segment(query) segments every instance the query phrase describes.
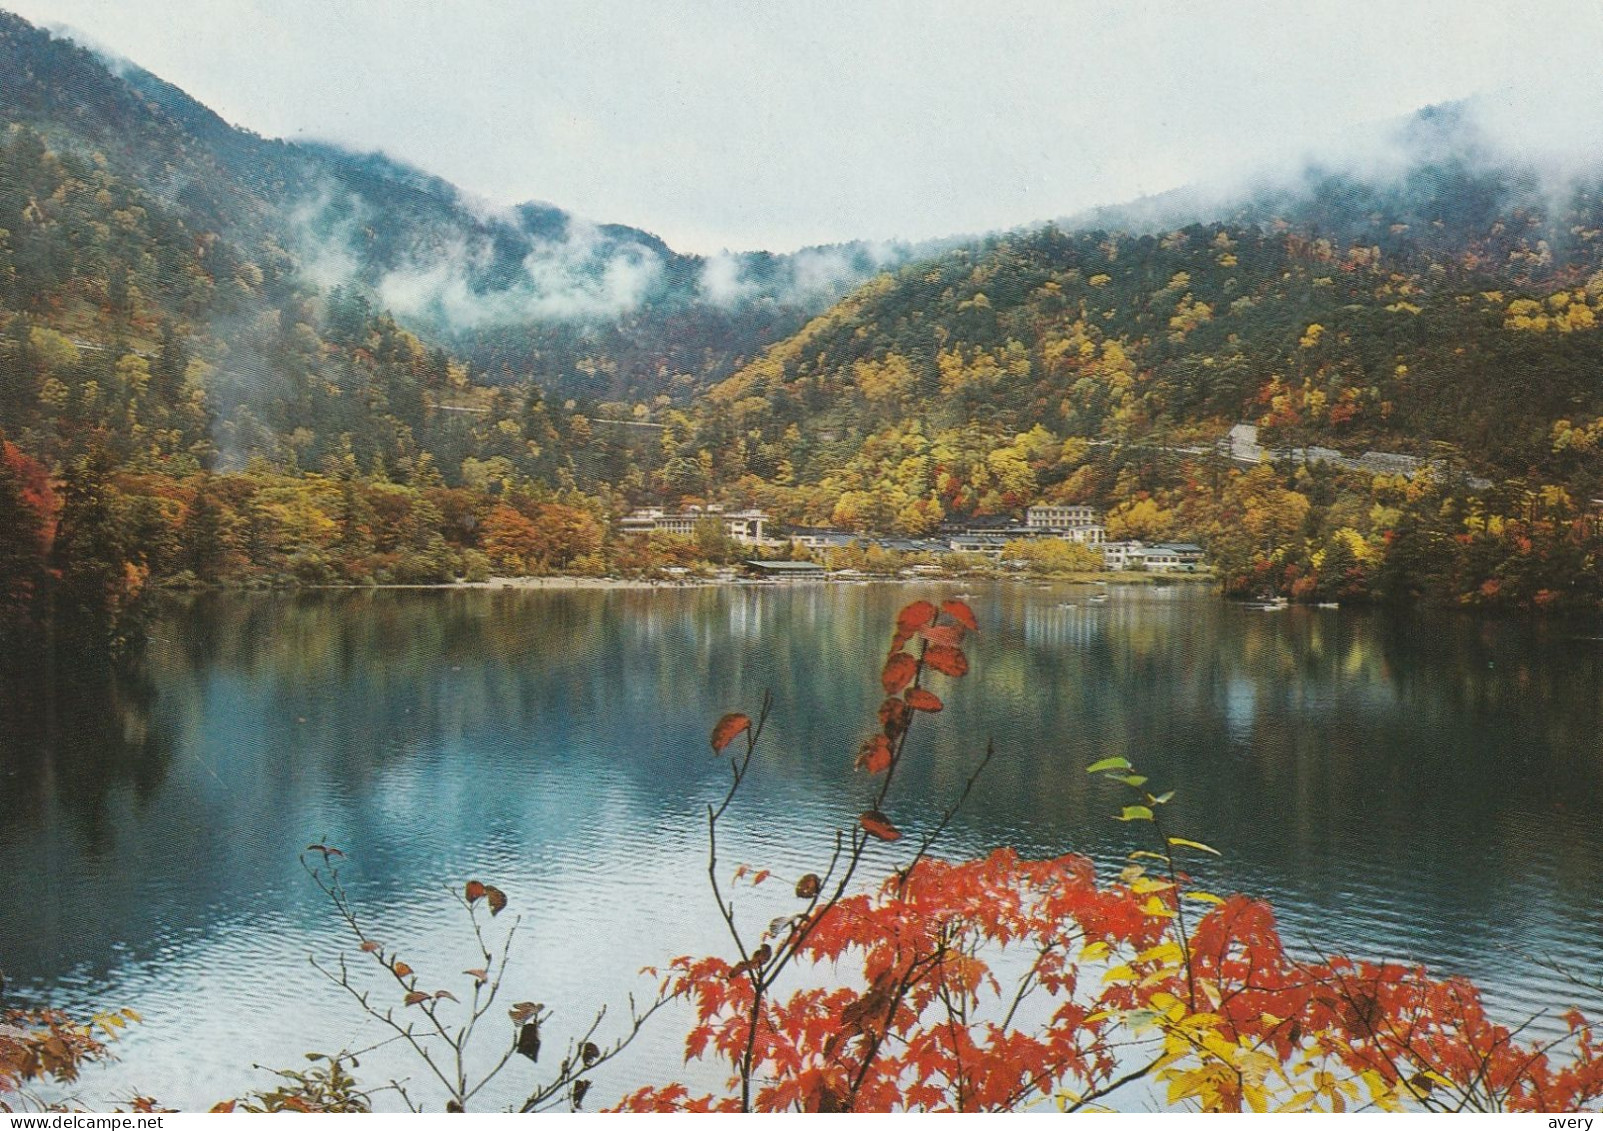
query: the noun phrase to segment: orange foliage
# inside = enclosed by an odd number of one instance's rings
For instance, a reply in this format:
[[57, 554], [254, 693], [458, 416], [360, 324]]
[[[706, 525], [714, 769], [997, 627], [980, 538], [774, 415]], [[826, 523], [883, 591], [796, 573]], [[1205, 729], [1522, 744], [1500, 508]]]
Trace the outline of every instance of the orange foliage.
[[[1288, 1067], [1287, 1077], [1323, 1073], [1335, 1084], [1354, 1084], [1346, 1104], [1374, 1103], [1384, 1108], [1441, 1097], [1484, 1096], [1507, 1110], [1577, 1110], [1603, 1100], [1603, 1042], [1580, 1014], [1566, 1015], [1574, 1047], [1562, 1064], [1487, 1017], [1477, 989], [1461, 979], [1434, 979], [1422, 967], [1345, 959], [1303, 963], [1286, 953], [1267, 905], [1234, 895], [1199, 921], [1186, 963], [1168, 954], [1175, 904], [1172, 891], [1154, 901], [1136, 884], [1097, 884], [1093, 862], [1075, 855], [1028, 861], [1003, 848], [980, 860], [955, 863], [926, 859], [871, 892], [844, 899], [810, 922], [799, 955], [821, 969], [854, 970], [854, 984], [802, 989], [757, 1010], [755, 1110], [1008, 1110], [1053, 1094], [1068, 1108], [1108, 1093], [1136, 1059], [1157, 1079], [1190, 1056], [1207, 1064], [1207, 1041]], [[697, 1022], [686, 1042], [687, 1058], [737, 1058], [752, 1033], [753, 982], [729, 976], [730, 966], [718, 957], [675, 961], [668, 987], [694, 1004]], [[731, 1110], [732, 1096], [692, 1098], [681, 1085], [640, 1090], [623, 1100], [624, 1110]], [[1250, 1077], [1227, 1073], [1205, 1108], [1244, 1111], [1254, 1104]], [[1187, 999], [1188, 968], [1198, 1002], [1142, 1034], [1143, 1017], [1163, 1016]], [[1021, 983], [1003, 983], [1004, 954], [1029, 967]], [[1015, 1012], [1017, 986], [1039, 991], [1035, 1007]], [[1186, 1040], [1176, 1057], [1172, 1035], [1189, 1029]], [[1331, 1087], [1338, 1109], [1345, 1089]]]
[[0, 458], [18, 487], [22, 503], [35, 512], [38, 518], [42, 540], [38, 550], [42, 556], [48, 554], [59, 514], [59, 501], [51, 486], [47, 469], [37, 461], [24, 454], [10, 441], [0, 439]]
[[54, 1010], [0, 1011], [0, 1113], [16, 1110], [6, 1096], [16, 1093], [22, 1085], [41, 1079], [69, 1083], [77, 1079], [81, 1064], [101, 1059], [106, 1055], [106, 1047], [94, 1037], [89, 1027], [71, 1021], [64, 1015]]
[[[874, 806], [857, 818], [822, 878], [810, 872], [796, 885], [797, 913], [776, 919], [748, 944], [729, 905], [724, 916], [743, 958], [683, 957], [672, 962], [662, 990], [691, 1004], [696, 1020], [685, 1042], [686, 1059], [722, 1061], [733, 1072], [726, 1092], [696, 1096], [679, 1083], [639, 1089], [619, 1105], [627, 1111], [1002, 1111], [1051, 1100], [1067, 1111], [1096, 1107], [1139, 1079], [1173, 1105], [1212, 1111], [1396, 1109], [1549, 1111], [1583, 1109], [1603, 1101], [1603, 1041], [1580, 1013], [1566, 1014], [1567, 1035], [1556, 1042], [1520, 1042], [1519, 1032], [1490, 1019], [1473, 984], [1414, 966], [1337, 957], [1307, 961], [1287, 953], [1268, 905], [1237, 895], [1224, 899], [1194, 889], [1175, 853], [1214, 849], [1164, 832], [1159, 813], [1172, 795], [1146, 793], [1146, 780], [1116, 755], [1088, 768], [1139, 795], [1119, 819], [1152, 822], [1159, 852], [1137, 852], [1114, 881], [1099, 881], [1092, 861], [1078, 854], [1030, 861], [1005, 848], [977, 860], [950, 862], [927, 855], [942, 822], [907, 862], [870, 890], [848, 887], [869, 838], [892, 843], [904, 837], [883, 808], [916, 711], [940, 700], [918, 685], [928, 668], [960, 676], [968, 666], [957, 645], [973, 613], [918, 601], [898, 617], [879, 715], [882, 731], [864, 743], [858, 765], [880, 774]], [[918, 658], [902, 649], [916, 637], [924, 641]], [[785, 996], [776, 991], [787, 971], [795, 974]]]

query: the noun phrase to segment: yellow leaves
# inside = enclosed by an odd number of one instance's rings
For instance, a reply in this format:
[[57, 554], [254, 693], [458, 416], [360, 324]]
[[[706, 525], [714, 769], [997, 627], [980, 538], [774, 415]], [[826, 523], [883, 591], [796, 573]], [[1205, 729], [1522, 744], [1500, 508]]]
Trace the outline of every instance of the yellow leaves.
[[1603, 438], [1603, 419], [1586, 422], [1572, 422], [1566, 419], [1562, 419], [1555, 422], [1550, 432], [1552, 449], [1556, 454], [1570, 449], [1579, 452], [1590, 452], [1596, 449]]
[[1171, 890], [1175, 887], [1173, 883], [1150, 876], [1143, 875], [1135, 879], [1131, 885], [1132, 893], [1138, 895], [1147, 895]]
[[1566, 333], [1595, 329], [1598, 324], [1597, 314], [1588, 301], [1594, 297], [1590, 286], [1574, 291], [1562, 290], [1549, 295], [1545, 301], [1527, 298], [1514, 300], [1507, 305], [1503, 327], [1513, 331], [1543, 333], [1550, 330]]
[[1162, 506], [1154, 499], [1149, 497], [1130, 500], [1116, 505], [1107, 515], [1107, 533], [1110, 540], [1139, 539], [1145, 541], [1157, 541], [1169, 537], [1177, 528], [1177, 517], [1173, 510]]
[[1019, 342], [1010, 339], [1001, 350], [994, 352], [977, 348], [966, 354], [961, 349], [943, 350], [936, 356], [942, 392], [951, 393], [970, 388], [979, 389], [989, 388], [1004, 377], [1028, 377], [1030, 370], [1028, 353]]
[[1597, 324], [1597, 319], [1591, 307], [1584, 304], [1572, 302], [1555, 320], [1555, 326], [1562, 333], [1593, 329]]
[[1098, 274], [1090, 277], [1087, 281], [1090, 286], [1099, 288], [1105, 286], [1111, 282], [1111, 276], [1104, 274]]
[[1103, 976], [1103, 983], [1109, 985], [1123, 981], [1128, 981], [1134, 978], [1135, 973], [1132, 967], [1126, 963], [1114, 967], [1105, 972]]
[[[1184, 956], [1179, 943], [1170, 939], [1148, 948], [1136, 956], [1136, 962], [1165, 962], [1179, 965], [1180, 961]], [[1153, 996], [1153, 1004], [1157, 1005], [1161, 998], [1168, 998], [1168, 994], [1158, 994]]]
[[97, 1028], [107, 1040], [116, 1040], [118, 1032], [126, 1028], [129, 1023], [139, 1023], [144, 1020], [139, 1013], [129, 1007], [119, 1010], [95, 1014], [85, 1032], [91, 1032]]
[[891, 352], [881, 361], [858, 361], [853, 366], [853, 375], [859, 391], [869, 400], [895, 401], [912, 391], [915, 383], [915, 376], [906, 358]]
[[1308, 1089], [1277, 1105], [1276, 1088], [1291, 1083], [1278, 1059], [1258, 1049], [1250, 1036], [1235, 1040], [1226, 1034], [1223, 1018], [1211, 1012], [1187, 1013], [1185, 1004], [1169, 995], [1157, 994], [1151, 999], [1159, 1008], [1153, 1017], [1164, 1034], [1164, 1054], [1155, 1078], [1168, 1086], [1167, 1095], [1170, 1106], [1192, 1101], [1204, 1112], [1239, 1112], [1245, 1109], [1260, 1113], [1272, 1110], [1303, 1110], [1320, 1095], [1318, 1088]]
[[1299, 347], [1303, 349], [1311, 349], [1318, 345], [1325, 328], [1320, 323], [1311, 323], [1299, 340]]
[[1141, 911], [1149, 917], [1167, 919], [1175, 917], [1175, 912], [1156, 895], [1154, 895], [1142, 904]]
[[1400, 1110], [1400, 1100], [1399, 1089], [1390, 1084], [1379, 1072], [1371, 1069], [1360, 1073], [1359, 1080], [1367, 1090], [1371, 1101], [1384, 1110], [1393, 1111]]
[[1216, 856], [1220, 856], [1219, 851], [1205, 844], [1196, 841], [1170, 835], [1167, 839], [1170, 847], [1184, 847], [1204, 852]]
[[1197, 300], [1190, 294], [1185, 294], [1177, 305], [1175, 313], [1169, 320], [1168, 324], [1171, 331], [1170, 340], [1177, 342], [1183, 340], [1186, 334], [1212, 319], [1214, 310], [1211, 305]]
[[35, 326], [28, 331], [28, 348], [34, 359], [48, 372], [53, 374], [78, 364], [81, 355], [77, 347], [65, 336], [51, 329]]

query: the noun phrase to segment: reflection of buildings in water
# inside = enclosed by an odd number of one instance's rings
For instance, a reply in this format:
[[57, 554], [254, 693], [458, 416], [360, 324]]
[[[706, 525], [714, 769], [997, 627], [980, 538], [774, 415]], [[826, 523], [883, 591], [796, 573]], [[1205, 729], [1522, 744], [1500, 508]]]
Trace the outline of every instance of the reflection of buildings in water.
[[1109, 616], [1109, 609], [1069, 603], [1068, 605], [1031, 605], [1024, 610], [1024, 634], [1027, 645], [1035, 647], [1068, 647], [1085, 648], [1102, 636]]
[[1224, 691], [1223, 715], [1227, 734], [1232, 744], [1238, 747], [1245, 748], [1250, 746], [1257, 714], [1258, 690], [1254, 681], [1244, 677], [1230, 677]]
[[764, 614], [767, 605], [762, 592], [745, 589], [734, 589], [728, 604], [728, 627], [731, 633], [738, 637], [758, 637], [763, 634]]

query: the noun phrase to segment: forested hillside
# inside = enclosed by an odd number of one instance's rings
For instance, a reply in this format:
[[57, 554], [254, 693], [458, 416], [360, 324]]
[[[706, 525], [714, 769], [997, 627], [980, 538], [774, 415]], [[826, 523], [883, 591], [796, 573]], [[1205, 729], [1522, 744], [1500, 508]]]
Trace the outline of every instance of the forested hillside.
[[[887, 534], [924, 534], [951, 520], [1012, 514], [1043, 498], [1106, 508], [1110, 536], [1202, 541], [1232, 592], [1558, 607], [1595, 604], [1603, 427], [1603, 202], [1594, 165], [1560, 175], [1500, 155], [1463, 106], [1427, 110], [1401, 126], [1385, 173], [1313, 167], [1210, 206], [1185, 193], [1097, 214], [1093, 226], [1054, 225], [921, 250], [845, 245], [785, 255], [683, 256], [638, 229], [587, 223], [551, 205], [487, 210], [442, 181], [377, 156], [268, 140], [231, 127], [176, 88], [0, 13], [0, 504], [8, 622], [80, 618], [97, 639], [150, 584], [424, 582], [497, 572], [640, 569], [718, 549], [634, 545], [613, 532], [628, 506], [706, 501], [761, 505], [781, 520]], [[1391, 453], [1365, 466], [1289, 456], [1251, 467], [1216, 446], [1236, 422], [1256, 423], [1267, 449]]]
[[[1005, 236], [882, 276], [710, 392], [692, 446], [714, 453], [714, 487], [734, 488], [794, 519], [920, 533], [954, 517], [1014, 512], [1038, 498], [1107, 506], [1114, 536], [1203, 538], [1237, 590], [1556, 603], [1594, 592], [1592, 498], [1603, 492], [1597, 449], [1603, 405], [1603, 201], [1596, 176], [1569, 176], [1557, 185], [1514, 163], [1488, 164], [1469, 121], [1455, 111], [1431, 111], [1406, 127], [1418, 160], [1383, 185], [1315, 168], [1296, 187], [1236, 203], [1232, 219], [1144, 233], [1049, 228]], [[1428, 465], [1410, 477], [1288, 457], [1277, 469], [1236, 466], [1215, 446], [1235, 422], [1255, 423], [1269, 449], [1399, 453]]]
[[169, 84], [0, 13], [0, 482], [7, 623], [79, 619], [92, 639], [121, 637], [124, 613], [153, 581], [290, 583], [432, 581], [497, 572], [607, 567], [617, 556], [597, 557], [608, 520], [631, 498], [650, 494], [658, 438], [681, 404], [901, 251], [854, 246], [710, 260], [679, 255], [638, 229], [588, 223], [552, 206], [489, 210], [442, 181], [377, 156], [273, 141], [234, 128]]
[[352, 285], [500, 383], [535, 380], [556, 394], [604, 400], [647, 399], [666, 393], [683, 400], [884, 266], [907, 258], [914, 249], [853, 244], [807, 249], [788, 255], [750, 253], [709, 258], [677, 253], [652, 234], [627, 226], [590, 221], [551, 205], [532, 203], [508, 209], [473, 200], [443, 180], [375, 154], [267, 139], [230, 125], [179, 89], [124, 60], [109, 60], [0, 11], [0, 120], [31, 127], [54, 150], [88, 156], [168, 205], [191, 229], [219, 234], [256, 261], [287, 259], [320, 286]]

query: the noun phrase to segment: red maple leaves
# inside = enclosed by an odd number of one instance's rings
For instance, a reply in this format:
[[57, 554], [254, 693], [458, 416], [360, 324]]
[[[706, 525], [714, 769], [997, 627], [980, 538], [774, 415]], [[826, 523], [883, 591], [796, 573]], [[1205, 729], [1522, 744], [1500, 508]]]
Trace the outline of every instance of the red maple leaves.
[[[643, 1088], [621, 1101], [624, 1111], [1009, 1111], [1049, 1097], [1069, 1111], [1096, 1106], [1134, 1079], [1147, 1078], [1171, 1104], [1213, 1111], [1391, 1109], [1576, 1111], [1603, 1101], [1603, 1041], [1580, 1013], [1565, 1014], [1568, 1035], [1542, 1044], [1490, 1019], [1473, 984], [1407, 964], [1300, 958], [1286, 951], [1267, 903], [1197, 891], [1175, 864], [1175, 847], [1213, 852], [1192, 840], [1159, 836], [1162, 853], [1138, 852], [1115, 881], [1098, 883], [1094, 862], [1077, 854], [1030, 861], [1005, 848], [973, 861], [949, 862], [927, 855], [933, 836], [874, 890], [847, 889], [869, 840], [891, 845], [904, 835], [882, 808], [916, 713], [941, 711], [942, 701], [921, 684], [930, 671], [958, 679], [969, 671], [961, 643], [978, 624], [966, 603], [918, 601], [901, 610], [881, 678], [880, 728], [859, 747], [857, 766], [879, 777], [873, 806], [860, 814], [823, 877], [809, 872], [795, 884], [801, 910], [773, 921], [740, 963], [716, 957], [675, 959], [662, 988], [695, 1010], [685, 1057], [720, 1059], [734, 1071], [729, 1094], [694, 1097], [682, 1083]], [[1133, 788], [1147, 783], [1116, 756], [1089, 767]], [[775, 993], [776, 982], [789, 968], [800, 971], [787, 997]], [[740, 734], [727, 716], [713, 736]], [[1143, 858], [1166, 866], [1148, 874]], [[740, 940], [732, 908], [725, 919]]]

